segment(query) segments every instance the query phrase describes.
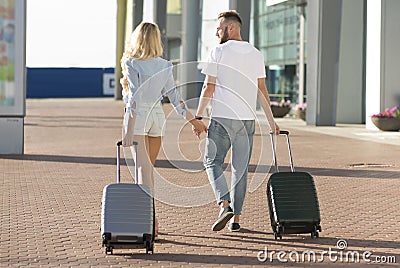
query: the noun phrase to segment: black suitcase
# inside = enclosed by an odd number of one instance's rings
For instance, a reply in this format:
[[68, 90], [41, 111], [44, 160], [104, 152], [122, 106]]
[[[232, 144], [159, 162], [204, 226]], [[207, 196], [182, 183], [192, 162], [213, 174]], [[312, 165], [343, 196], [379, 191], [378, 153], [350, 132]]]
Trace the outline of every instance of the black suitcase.
[[277, 161], [275, 144], [273, 134], [270, 135], [272, 144], [275, 169], [277, 172], [271, 175], [267, 184], [267, 195], [269, 210], [271, 225], [275, 239], [282, 238], [282, 234], [295, 234], [310, 233], [312, 238], [320, 236], [318, 232], [322, 230], [320, 224], [320, 212], [316, 189], [313, 178], [308, 172], [295, 172], [293, 162], [288, 131], [279, 131], [286, 136], [290, 160], [291, 172], [279, 172]]
[[[113, 249], [122, 249], [145, 248], [147, 253], [154, 251], [154, 241], [155, 217], [154, 200], [150, 186], [128, 183], [120, 183], [120, 147], [123, 142], [117, 142], [117, 183], [106, 185], [103, 190], [101, 224], [102, 246], [106, 248], [105, 253], [109, 253], [113, 254]], [[135, 178], [137, 183], [138, 170], [135, 163]], [[137, 143], [133, 143], [135, 148], [137, 158]]]

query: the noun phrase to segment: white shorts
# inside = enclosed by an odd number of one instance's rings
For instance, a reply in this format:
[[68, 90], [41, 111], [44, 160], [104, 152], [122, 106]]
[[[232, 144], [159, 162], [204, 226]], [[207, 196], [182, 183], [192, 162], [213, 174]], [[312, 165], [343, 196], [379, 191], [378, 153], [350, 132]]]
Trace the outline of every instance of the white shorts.
[[142, 104], [144, 103], [138, 105], [138, 107], [136, 110], [136, 118], [134, 128], [134, 135], [147, 135], [153, 137], [165, 136], [164, 135], [163, 127], [165, 123], [165, 115], [162, 108], [161, 103], [156, 105], [152, 104]]

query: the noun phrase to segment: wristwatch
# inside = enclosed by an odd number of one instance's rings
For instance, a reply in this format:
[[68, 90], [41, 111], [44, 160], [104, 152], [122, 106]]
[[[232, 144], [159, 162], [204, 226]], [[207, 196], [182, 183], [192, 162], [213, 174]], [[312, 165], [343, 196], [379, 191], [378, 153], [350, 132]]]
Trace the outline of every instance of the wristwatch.
[[204, 119], [203, 118], [202, 116], [195, 116], [195, 119], [200, 120]]

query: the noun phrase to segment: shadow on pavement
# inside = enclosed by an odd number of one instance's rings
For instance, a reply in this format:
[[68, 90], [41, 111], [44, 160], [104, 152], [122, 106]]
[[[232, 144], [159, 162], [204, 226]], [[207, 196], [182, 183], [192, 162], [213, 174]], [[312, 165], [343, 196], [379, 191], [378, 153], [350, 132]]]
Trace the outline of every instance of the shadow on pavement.
[[[261, 262], [257, 260], [257, 255], [258, 251], [254, 251], [254, 257], [250, 256], [234, 256], [220, 255], [196, 254], [174, 253], [163, 253], [151, 255], [143, 254], [113, 254], [123, 256], [128, 259], [151, 260], [163, 262], [167, 262], [174, 265], [181, 263], [185, 265], [200, 264], [230, 265], [257, 265], [265, 267], [265, 262]], [[274, 262], [272, 263], [268, 262], [268, 265], [281, 266], [287, 266], [287, 264], [278, 262]], [[304, 264], [299, 263], [298, 266], [304, 266]]]
[[[112, 165], [116, 165], [116, 157], [111, 158], [105, 157], [90, 157], [78, 156], [56, 155], [41, 155], [27, 154], [22, 155], [0, 155], [0, 159], [11, 159], [28, 161], [51, 162], [77, 163], [86, 164], [97, 164]], [[121, 158], [121, 165], [126, 163]]]
[[[170, 237], [173, 239], [162, 239], [157, 243], [166, 244], [172, 244], [176, 246], [183, 247], [189, 251], [199, 249], [199, 254], [171, 253], [157, 253], [157, 246], [155, 246], [155, 254], [153, 255], [131, 253], [127, 254], [119, 253], [114, 253], [114, 255], [123, 256], [128, 259], [137, 259], [163, 261], [174, 263], [188, 263], [226, 265], [237, 265], [241, 264], [254, 265], [266, 265], [266, 263], [258, 261], [257, 256], [258, 253], [268, 247], [269, 253], [272, 250], [276, 252], [282, 250], [288, 253], [295, 251], [300, 254], [307, 251], [313, 251], [319, 256], [322, 252], [332, 250], [338, 252], [337, 245], [339, 238], [329, 237], [322, 237], [315, 239], [305, 236], [288, 235], [282, 240], [274, 240], [272, 233], [255, 231], [243, 228], [241, 232], [216, 236], [212, 235], [208, 236], [164, 233], [163, 237]], [[362, 254], [370, 248], [375, 248], [371, 252], [373, 257], [380, 256], [386, 256], [394, 257], [396, 261], [400, 258], [399, 254], [390, 253], [390, 250], [386, 252], [385, 249], [393, 249], [400, 248], [400, 242], [390, 241], [383, 241], [352, 239], [347, 240], [349, 248], [344, 250], [344, 254], [347, 252], [358, 252], [362, 259]], [[248, 256], [228, 256], [223, 253], [227, 250], [240, 250]], [[204, 241], [200, 244], [185, 241], [194, 239], [210, 239], [209, 245], [205, 245]], [[202, 254], [202, 248], [213, 248], [217, 252], [216, 255]], [[250, 243], [254, 245], [255, 241], [260, 247], [256, 249], [252, 248], [248, 248], [242, 243]], [[272, 262], [267, 261], [268, 265], [286, 265], [277, 261]], [[294, 263], [294, 262], [289, 263], [295, 266], [300, 265], [304, 265], [304, 262]], [[180, 237], [179, 241], [173, 240]], [[324, 262], [330, 262], [326, 258]], [[270, 236], [271, 238], [259, 236]]]
[[[400, 179], [400, 171], [365, 169], [358, 169], [350, 168], [346, 169], [328, 168], [298, 167], [297, 166], [296, 171], [302, 171], [307, 172], [314, 176], [350, 177], [359, 178], [394, 179]], [[56, 155], [42, 155], [27, 154], [23, 155], [0, 155], [0, 159], [9, 159], [33, 161], [54, 162], [76, 163], [85, 164], [93, 164], [116, 165], [116, 159], [113, 157], [92, 157], [78, 156]], [[199, 170], [199, 167], [202, 167], [202, 163], [198, 161], [166, 160], [157, 160], [155, 166], [157, 168], [168, 168], [175, 169], [177, 166], [185, 168], [187, 170]], [[257, 167], [256, 165], [249, 165], [249, 173], [255, 173]], [[281, 166], [279, 171], [290, 171], [290, 168], [286, 166]], [[269, 170], [269, 167], [265, 166], [261, 166], [258, 170]], [[125, 161], [122, 156], [121, 161], [121, 165], [126, 165]], [[224, 163], [224, 170], [229, 166]], [[273, 168], [269, 171], [272, 172]]]
[[[386, 178], [400, 179], [400, 171], [393, 171], [366, 169], [356, 169], [350, 168], [346, 169], [324, 168], [302, 167], [296, 167], [296, 171], [308, 172], [314, 176], [322, 176], [345, 177], [368, 178]], [[161, 168], [176, 168], [176, 166], [185, 167], [185, 169], [189, 169], [198, 170], [198, 166], [202, 166], [202, 163], [197, 161], [185, 161], [175, 160], [171, 161], [167, 160], [157, 160], [155, 166]], [[249, 173], [255, 173], [258, 166], [258, 170], [261, 171], [269, 170], [274, 173], [273, 167], [271, 170], [270, 167], [266, 166], [249, 165]], [[290, 171], [290, 167], [286, 166], [280, 166], [280, 171]], [[229, 166], [226, 162], [223, 166], [224, 170]]]
[[[379, 248], [390, 248], [395, 249], [400, 248], [400, 242], [396, 241], [359, 239], [330, 237], [324, 237], [322, 231], [319, 238], [311, 238], [309, 234], [297, 235], [285, 235], [282, 240], [275, 240], [272, 232], [257, 231], [243, 228], [239, 232], [224, 234], [217, 236], [212, 235], [208, 236], [180, 234], [162, 233], [163, 237], [180, 237], [206, 239], [213, 239], [218, 241], [222, 241], [239, 242], [243, 243], [247, 242], [251, 243], [263, 241], [269, 244], [291, 246], [295, 243], [301, 243], [304, 247], [311, 248], [316, 248], [311, 245], [319, 246], [326, 245], [324, 249], [328, 250], [329, 247], [336, 247], [338, 240], [346, 240], [348, 246], [352, 248], [366, 248], [370, 247]], [[183, 242], [171, 241], [167, 239], [161, 239], [160, 242], [180, 244], [187, 244]], [[232, 247], [217, 246], [220, 248], [230, 248]], [[192, 244], [198, 246], [204, 246], [202, 245]], [[206, 246], [207, 247], [216, 247], [214, 246]], [[222, 246], [225, 242], [221, 242]], [[234, 249], [238, 249], [237, 247], [233, 247]], [[240, 250], [246, 250], [245, 248]]]

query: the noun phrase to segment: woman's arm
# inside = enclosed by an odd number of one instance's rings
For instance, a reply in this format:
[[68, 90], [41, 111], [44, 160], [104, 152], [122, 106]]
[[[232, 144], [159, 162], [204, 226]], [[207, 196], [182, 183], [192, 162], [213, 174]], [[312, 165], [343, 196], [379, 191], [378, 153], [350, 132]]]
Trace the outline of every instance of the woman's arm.
[[[135, 67], [134, 68], [134, 64], [135, 63], [130, 60], [126, 60], [125, 63], [125, 68], [123, 68], [123, 75], [122, 81], [121, 83], [123, 87], [123, 94], [124, 101], [126, 104], [126, 109], [130, 110], [135, 111], [136, 105], [136, 97], [137, 90], [139, 87], [139, 73]], [[124, 84], [125, 84], [126, 87], [124, 89]], [[122, 82], [124, 82], [124, 83], [123, 85]]]
[[172, 74], [170, 75], [168, 79], [165, 88], [170, 89], [165, 92], [165, 93], [168, 97], [171, 103], [174, 107], [175, 111], [192, 124], [195, 129], [200, 132], [207, 131], [207, 128], [204, 123], [200, 120], [195, 119], [195, 117], [187, 108], [187, 107], [183, 101], [174, 83]]

